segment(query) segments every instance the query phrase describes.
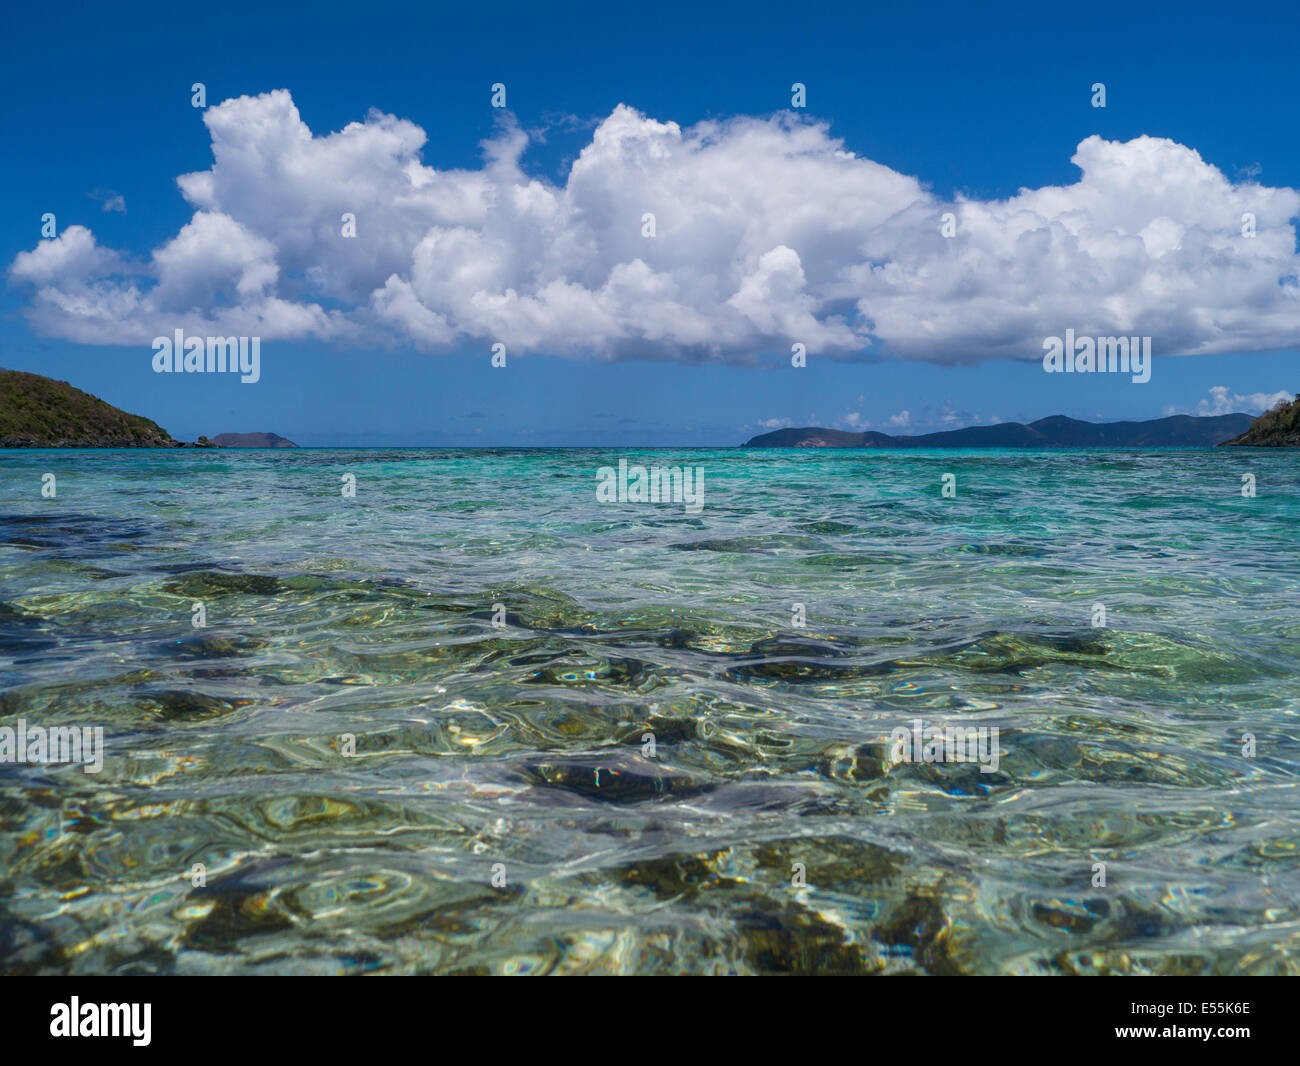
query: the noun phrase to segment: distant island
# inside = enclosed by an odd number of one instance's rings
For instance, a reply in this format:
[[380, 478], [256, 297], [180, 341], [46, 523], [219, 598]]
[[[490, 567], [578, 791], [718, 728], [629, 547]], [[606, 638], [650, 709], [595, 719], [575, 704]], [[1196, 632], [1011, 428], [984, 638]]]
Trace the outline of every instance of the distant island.
[[1222, 442], [1229, 446], [1260, 446], [1271, 447], [1284, 446], [1295, 447], [1300, 446], [1300, 394], [1293, 401], [1280, 403], [1269, 411], [1255, 419], [1246, 432], [1235, 438]]
[[203, 436], [195, 443], [178, 442], [152, 420], [127, 413], [64, 382], [31, 373], [0, 369], [0, 448], [159, 448], [216, 447]]
[[297, 448], [295, 443], [277, 434], [268, 432], [251, 432], [247, 433], [219, 433], [211, 439], [218, 447], [227, 448], [241, 448], [256, 449], [279, 448]]
[[[1145, 421], [1092, 423], [1061, 416], [1046, 417], [1028, 425], [1012, 422], [911, 436], [897, 436], [871, 431], [857, 433], [817, 427], [780, 429], [751, 438], [742, 447], [765, 448], [1078, 448], [1115, 447], [1209, 447], [1224, 443], [1250, 443], [1242, 438], [1254, 429], [1250, 415], [1238, 413], [1206, 417], [1180, 415]], [[1290, 431], [1296, 432], [1293, 413]]]

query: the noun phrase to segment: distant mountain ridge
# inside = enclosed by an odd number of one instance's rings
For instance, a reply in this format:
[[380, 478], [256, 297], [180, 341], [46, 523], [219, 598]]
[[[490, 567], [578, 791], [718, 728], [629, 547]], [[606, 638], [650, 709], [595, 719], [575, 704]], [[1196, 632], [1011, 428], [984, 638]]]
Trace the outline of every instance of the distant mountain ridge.
[[1295, 447], [1300, 446], [1300, 395], [1291, 401], [1279, 403], [1274, 408], [1255, 419], [1244, 433], [1222, 443], [1237, 446]]
[[752, 437], [742, 447], [770, 448], [811, 447], [844, 448], [967, 448], [1208, 447], [1221, 444], [1245, 432], [1251, 426], [1252, 417], [1241, 412], [1227, 415], [1203, 417], [1180, 415], [1145, 421], [1091, 423], [1059, 415], [1046, 417], [1030, 424], [1006, 423], [910, 436], [896, 436], [873, 431], [857, 433], [817, 427], [782, 429]]
[[218, 447], [227, 448], [253, 448], [257, 449], [272, 448], [294, 448], [298, 447], [295, 443], [277, 434], [268, 432], [251, 432], [247, 433], [224, 433], [218, 434], [211, 439]]

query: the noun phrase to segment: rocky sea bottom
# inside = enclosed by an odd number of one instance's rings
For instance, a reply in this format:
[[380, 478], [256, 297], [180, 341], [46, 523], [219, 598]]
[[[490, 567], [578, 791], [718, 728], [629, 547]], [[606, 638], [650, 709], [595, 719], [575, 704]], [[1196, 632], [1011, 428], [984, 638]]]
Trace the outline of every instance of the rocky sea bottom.
[[[102, 768], [11, 756], [0, 764], [0, 971], [8, 973], [452, 973], [1271, 974], [1300, 972], [1300, 453], [1222, 449], [1142, 452], [554, 451], [0, 452], [0, 729], [103, 728]], [[703, 505], [598, 502], [597, 469], [619, 461], [703, 470]], [[903, 758], [893, 732], [963, 726], [997, 731], [997, 765]], [[42, 474], [55, 474], [58, 495], [42, 497]]]

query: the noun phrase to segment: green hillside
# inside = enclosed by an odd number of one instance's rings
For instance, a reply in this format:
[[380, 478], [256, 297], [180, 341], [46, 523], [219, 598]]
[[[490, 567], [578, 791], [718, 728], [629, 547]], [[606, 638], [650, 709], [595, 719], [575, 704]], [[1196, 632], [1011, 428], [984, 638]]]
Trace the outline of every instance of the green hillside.
[[101, 400], [66, 383], [30, 373], [0, 369], [0, 447], [176, 447], [180, 444], [152, 420], [124, 412]]
[[1245, 433], [1224, 443], [1228, 445], [1253, 446], [1300, 446], [1300, 394], [1290, 402], [1281, 402], [1272, 409], [1255, 419]]

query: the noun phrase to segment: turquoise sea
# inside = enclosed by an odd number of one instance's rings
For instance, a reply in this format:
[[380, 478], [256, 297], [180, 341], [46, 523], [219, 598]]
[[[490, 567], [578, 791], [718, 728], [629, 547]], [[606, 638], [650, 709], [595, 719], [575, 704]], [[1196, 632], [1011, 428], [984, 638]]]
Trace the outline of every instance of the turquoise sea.
[[[102, 726], [104, 766], [0, 762], [0, 970], [9, 973], [1300, 973], [1300, 452], [1293, 450], [1088, 451], [418, 450], [0, 451], [0, 727]], [[619, 462], [701, 468], [705, 505], [598, 503], [596, 470]], [[968, 762], [899, 762], [888, 738], [911, 723], [997, 727], [1002, 756], [992, 773]]]

